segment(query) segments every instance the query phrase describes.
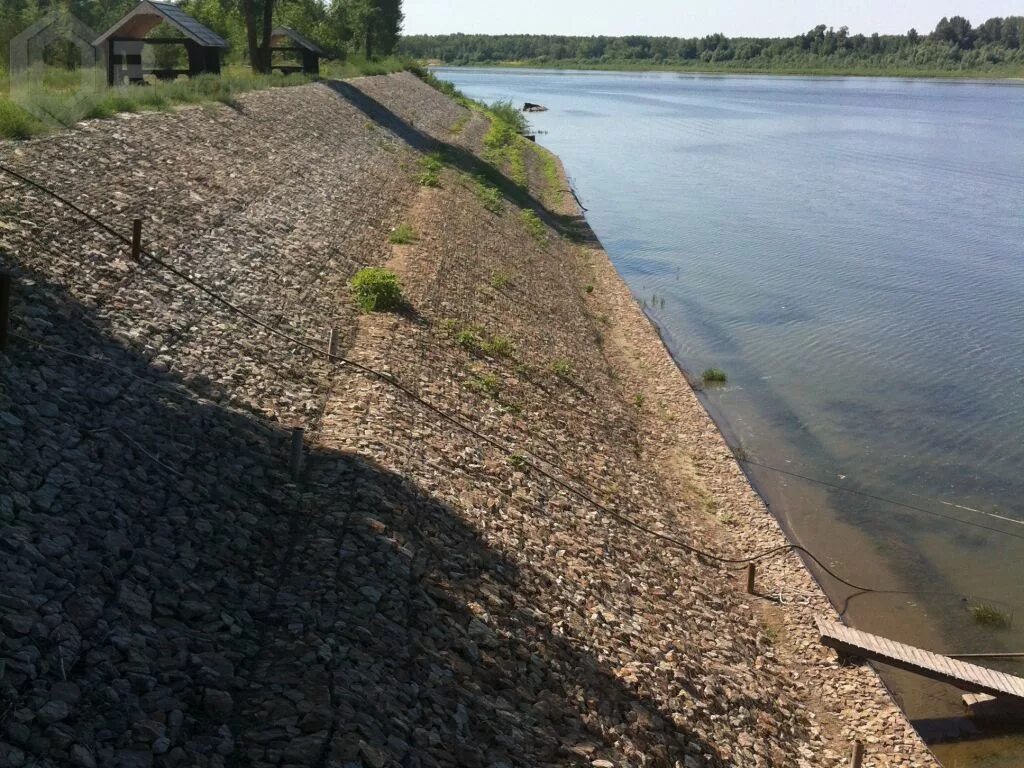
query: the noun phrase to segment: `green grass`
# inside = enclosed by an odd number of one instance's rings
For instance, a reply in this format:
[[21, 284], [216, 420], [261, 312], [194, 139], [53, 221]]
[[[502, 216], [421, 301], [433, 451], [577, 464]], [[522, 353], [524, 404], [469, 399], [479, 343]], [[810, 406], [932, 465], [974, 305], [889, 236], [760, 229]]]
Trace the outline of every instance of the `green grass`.
[[449, 130], [453, 136], [457, 136], [461, 134], [470, 120], [472, 116], [471, 114], [465, 114], [454, 123]]
[[547, 238], [547, 234], [546, 229], [543, 223], [534, 211], [530, 210], [523, 210], [520, 216], [522, 221], [531, 237], [540, 242], [546, 242]]
[[1010, 618], [1008, 614], [1000, 609], [994, 606], [986, 604], [981, 604], [970, 607], [970, 609], [975, 622], [980, 625], [992, 628], [1003, 629], [1010, 627]]
[[410, 244], [416, 241], [417, 235], [411, 226], [403, 222], [395, 228], [390, 234], [389, 239], [390, 243], [400, 245]]
[[510, 339], [504, 336], [498, 335], [494, 335], [480, 341], [480, 349], [486, 354], [492, 357], [506, 357], [511, 355], [513, 350], [513, 345]]
[[477, 178], [476, 191], [477, 197], [485, 209], [495, 214], [501, 214], [504, 208], [502, 195], [499, 189], [491, 184], [483, 178]]
[[569, 378], [572, 374], [572, 365], [568, 360], [562, 359], [558, 359], [552, 362], [551, 367], [552, 371], [558, 376], [564, 378]]
[[466, 384], [471, 389], [494, 399], [499, 398], [502, 388], [502, 383], [499, 377], [494, 374], [485, 374], [481, 375], [477, 375]]
[[[155, 81], [145, 86], [83, 87], [83, 73], [53, 68], [36, 71], [10, 93], [6, 73], [0, 71], [0, 80], [4, 85], [0, 92], [0, 138], [23, 139], [45, 134], [61, 126], [71, 126], [83, 119], [107, 118], [122, 113], [166, 110], [179, 105], [214, 103], [232, 104], [241, 93], [277, 87], [289, 87], [311, 83], [314, 78], [301, 74], [258, 75], [241, 66], [227, 66], [220, 75], [206, 75], [169, 81]], [[408, 60], [394, 57], [375, 61], [352, 59], [342, 62], [326, 62], [321, 76], [338, 79], [395, 72], [408, 68]], [[39, 113], [51, 115], [45, 123], [34, 116]]]
[[380, 268], [364, 268], [355, 275], [350, 283], [350, 288], [357, 302], [365, 312], [389, 311], [401, 308], [404, 302], [400, 284], [396, 275], [388, 270]]
[[727, 382], [728, 378], [726, 373], [720, 369], [712, 368], [707, 368], [702, 374], [702, 379], [705, 384], [723, 384]]
[[561, 186], [561, 181], [557, 161], [553, 154], [533, 142], [527, 142], [539, 160], [545, 187], [542, 196], [547, 206], [553, 206], [558, 203]]
[[435, 152], [421, 158], [421, 170], [418, 180], [419, 184], [426, 187], [440, 187], [440, 174], [444, 167], [444, 159], [440, 152]]
[[520, 454], [514, 453], [507, 457], [508, 464], [515, 470], [520, 471], [527, 466], [527, 461], [525, 457]]
[[495, 289], [498, 290], [502, 289], [510, 285], [512, 276], [504, 272], [497, 272], [491, 275], [489, 282], [490, 286]]

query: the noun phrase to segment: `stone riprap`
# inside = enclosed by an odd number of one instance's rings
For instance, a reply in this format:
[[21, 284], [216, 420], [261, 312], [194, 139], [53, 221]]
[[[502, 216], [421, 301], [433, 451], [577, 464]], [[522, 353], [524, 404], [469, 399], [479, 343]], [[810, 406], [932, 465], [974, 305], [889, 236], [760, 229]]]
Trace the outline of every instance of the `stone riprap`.
[[[124, 243], [40, 192], [5, 179], [0, 187], [0, 251], [15, 281], [11, 345], [0, 362], [0, 766], [150, 766], [840, 766], [853, 737], [869, 743], [867, 766], [935, 765], [868, 670], [843, 668], [814, 646], [805, 608], [785, 613], [787, 633], [773, 641], [757, 604], [735, 590], [736, 575], [667, 544], [648, 531], [661, 531], [719, 552], [743, 549], [698, 503], [709, 496], [734, 509], [757, 545], [780, 536], [595, 241], [570, 239], [569, 209], [547, 211], [543, 155], [524, 147], [532, 190], [501, 181], [481, 158], [487, 121], [405, 74], [246, 94], [237, 104], [91, 122], [66, 135], [0, 147], [0, 161], [47, 185], [126, 236], [141, 217], [146, 248], [271, 327], [323, 348], [335, 328], [339, 355], [388, 375], [428, 405], [416, 402], [387, 380], [335, 363], [271, 332], [147, 261], [134, 263]], [[409, 307], [396, 315], [360, 315], [346, 286], [357, 269], [390, 266], [402, 279]], [[782, 559], [765, 576], [815, 592], [800, 564]], [[439, 188], [419, 186], [422, 157], [446, 147]], [[305, 428], [306, 457], [297, 479], [288, 471], [292, 427]], [[481, 202], [481, 176], [496, 181], [504, 195], [497, 213]], [[391, 246], [388, 235], [401, 222], [413, 227], [415, 243]], [[523, 221], [523, 205], [535, 208], [542, 230]]]

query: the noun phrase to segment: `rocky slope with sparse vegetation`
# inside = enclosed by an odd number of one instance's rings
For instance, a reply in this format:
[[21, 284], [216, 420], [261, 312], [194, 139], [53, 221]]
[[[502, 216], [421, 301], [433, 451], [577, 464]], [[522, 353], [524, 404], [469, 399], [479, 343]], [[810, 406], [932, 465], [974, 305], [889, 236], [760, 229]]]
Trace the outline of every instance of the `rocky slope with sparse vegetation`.
[[[741, 575], [666, 543], [660, 533], [734, 556], [782, 542], [778, 527], [747, 484], [713, 425], [567, 196], [560, 166], [546, 151], [494, 127], [487, 114], [404, 74], [244, 94], [235, 104], [92, 121], [67, 134], [0, 147], [0, 162], [51, 188], [111, 228], [113, 234], [40, 190], [5, 177], [0, 188], [0, 258], [14, 280], [11, 341], [0, 366], [0, 766], [169, 766], [836, 766], [845, 765], [851, 740], [866, 742], [866, 766], [935, 765], [869, 668], [841, 666], [815, 643], [812, 616], [831, 610], [795, 556], [774, 559], [758, 573], [762, 593], [801, 596], [770, 608], [736, 588]], [[402, 300], [389, 312], [364, 312], [349, 283], [365, 267], [397, 275]], [[144, 248], [228, 302], [218, 300], [146, 258], [136, 262], [122, 239], [141, 218]], [[293, 428], [304, 428], [305, 460], [291, 472]], [[379, 286], [379, 273], [362, 273], [361, 288]]]

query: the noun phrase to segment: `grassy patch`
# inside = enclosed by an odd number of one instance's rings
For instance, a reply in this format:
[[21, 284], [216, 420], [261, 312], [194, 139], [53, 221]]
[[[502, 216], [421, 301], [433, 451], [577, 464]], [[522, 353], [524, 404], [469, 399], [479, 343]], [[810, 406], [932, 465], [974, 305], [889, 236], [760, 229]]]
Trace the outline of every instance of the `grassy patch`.
[[521, 219], [531, 237], [540, 242], [546, 242], [547, 238], [547, 233], [543, 223], [534, 211], [530, 210], [523, 210], [521, 213]]
[[977, 624], [991, 628], [1004, 629], [1010, 627], [1010, 617], [1006, 612], [992, 605], [986, 604], [980, 604], [971, 607], [970, 609], [974, 620]]
[[712, 368], [708, 368], [702, 374], [702, 379], [705, 384], [723, 384], [727, 382], [728, 378], [726, 373], [720, 369]]
[[504, 208], [502, 195], [499, 189], [482, 178], [477, 178], [476, 193], [478, 199], [485, 209], [492, 213], [500, 215]]
[[492, 288], [499, 290], [508, 286], [511, 282], [511, 275], [504, 272], [497, 272], [492, 274], [489, 283]]
[[12, 139], [27, 139], [45, 132], [45, 127], [37, 120], [12, 102], [0, 99], [0, 137]]
[[499, 335], [495, 335], [480, 341], [480, 348], [484, 353], [492, 357], [506, 357], [512, 354], [513, 348], [511, 340], [504, 336]]
[[472, 113], [468, 113], [459, 118], [450, 128], [450, 132], [453, 136], [457, 136], [461, 134], [472, 117]]
[[390, 243], [400, 245], [410, 244], [416, 241], [417, 237], [415, 232], [411, 226], [403, 222], [395, 228], [390, 234], [389, 239]]
[[560, 174], [555, 156], [540, 146], [529, 143], [540, 162], [542, 175], [544, 180], [545, 188], [542, 196], [548, 205], [552, 206], [558, 203], [561, 185]]
[[558, 376], [564, 378], [570, 378], [572, 374], [572, 365], [568, 360], [562, 359], [558, 359], [552, 362], [551, 367], [552, 372]]
[[420, 162], [421, 166], [421, 170], [418, 180], [420, 185], [428, 187], [440, 187], [440, 174], [444, 167], [444, 159], [440, 152], [435, 152], [423, 157]]
[[396, 275], [388, 270], [380, 268], [364, 268], [355, 275], [350, 284], [351, 290], [357, 302], [363, 310], [367, 312], [396, 310], [400, 308], [404, 302], [400, 284]]
[[481, 375], [477, 375], [466, 384], [472, 390], [478, 392], [494, 399], [499, 398], [502, 388], [502, 384], [500, 378], [494, 374], [485, 374]]

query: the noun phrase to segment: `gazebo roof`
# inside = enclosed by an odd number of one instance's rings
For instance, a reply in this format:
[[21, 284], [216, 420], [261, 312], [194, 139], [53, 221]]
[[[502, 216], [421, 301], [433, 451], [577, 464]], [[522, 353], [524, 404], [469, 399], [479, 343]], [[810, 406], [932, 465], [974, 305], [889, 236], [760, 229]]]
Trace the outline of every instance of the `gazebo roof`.
[[306, 49], [321, 56], [327, 56], [327, 53], [317, 44], [297, 31], [289, 27], [276, 27], [272, 32], [271, 37], [272, 42], [285, 38], [289, 39], [299, 47]]
[[98, 47], [111, 37], [124, 37], [134, 39], [141, 39], [162, 22], [166, 22], [176, 28], [187, 38], [204, 47], [211, 48], [229, 48], [228, 43], [220, 36], [182, 11], [179, 7], [170, 3], [153, 0], [144, 0], [131, 11], [124, 16], [93, 43]]

